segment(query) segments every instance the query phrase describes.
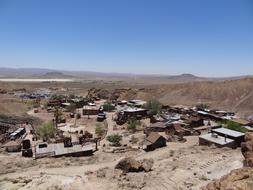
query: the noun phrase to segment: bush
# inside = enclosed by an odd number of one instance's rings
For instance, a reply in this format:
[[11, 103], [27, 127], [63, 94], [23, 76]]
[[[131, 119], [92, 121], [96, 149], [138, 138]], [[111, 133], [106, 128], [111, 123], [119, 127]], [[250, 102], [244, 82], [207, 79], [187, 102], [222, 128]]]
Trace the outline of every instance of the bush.
[[129, 131], [135, 132], [137, 128], [138, 124], [139, 126], [140, 124], [141, 123], [134, 118], [130, 118], [128, 121], [128, 126], [127, 127]]
[[196, 107], [198, 110], [204, 110], [209, 108], [210, 107], [206, 104], [200, 103], [202, 104], [197, 104]]
[[62, 95], [58, 95], [54, 94], [56, 95], [52, 95], [50, 99], [51, 100], [56, 100], [61, 101], [65, 99], [66, 98]]
[[113, 146], [119, 146], [120, 144], [121, 139], [122, 141], [122, 136], [121, 136], [118, 134], [112, 134], [114, 135], [107, 136], [107, 140], [111, 143], [112, 143]]
[[162, 105], [158, 100], [154, 99], [150, 100], [144, 105], [144, 109], [145, 107], [148, 111], [148, 114], [152, 116], [155, 115], [156, 115], [161, 112], [162, 106]]
[[115, 105], [114, 107], [111, 103], [108, 102], [105, 102], [103, 106], [103, 110], [107, 112], [110, 112], [114, 110], [115, 109]]
[[101, 125], [97, 123], [96, 126], [95, 131], [95, 135], [96, 133], [98, 137], [102, 137], [105, 131]]
[[55, 137], [57, 130], [53, 124], [52, 122], [45, 124], [38, 129], [38, 132], [39, 136], [45, 140], [49, 140], [47, 139], [51, 138]]
[[238, 124], [232, 121], [227, 121], [225, 125], [227, 125], [225, 127], [229, 129], [244, 133], [246, 133], [248, 130], [245, 128], [241, 126], [239, 125], [241, 124]]

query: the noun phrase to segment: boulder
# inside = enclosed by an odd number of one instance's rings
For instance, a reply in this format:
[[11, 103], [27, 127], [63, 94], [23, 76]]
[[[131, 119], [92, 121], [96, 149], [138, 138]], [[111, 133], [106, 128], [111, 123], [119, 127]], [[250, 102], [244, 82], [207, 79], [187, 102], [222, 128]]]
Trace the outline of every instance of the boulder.
[[124, 173], [133, 172], [139, 172], [139, 171], [141, 167], [141, 163], [135, 160], [135, 159], [131, 157], [128, 157], [121, 159], [117, 164], [115, 167], [115, 169], [119, 169], [123, 171]]
[[241, 145], [241, 150], [244, 157], [245, 157], [244, 164], [245, 167], [253, 167], [253, 132], [248, 132], [247, 134], [246, 132], [245, 139], [245, 143], [244, 141]]
[[253, 168], [243, 168], [241, 169], [233, 170], [231, 173], [225, 176], [223, 176], [220, 180], [216, 180], [211, 183], [210, 183], [205, 187], [201, 189], [204, 190], [252, 190], [253, 188]]
[[115, 169], [118, 169], [123, 171], [123, 173], [134, 172], [143, 172], [141, 171], [147, 172], [151, 171], [154, 162], [153, 159], [145, 159], [138, 161], [135, 159], [131, 157], [125, 157], [127, 158], [123, 158], [116, 164]]
[[144, 159], [142, 160], [141, 161], [141, 166], [145, 172], [147, 172], [151, 171], [152, 168], [154, 163], [153, 159]]

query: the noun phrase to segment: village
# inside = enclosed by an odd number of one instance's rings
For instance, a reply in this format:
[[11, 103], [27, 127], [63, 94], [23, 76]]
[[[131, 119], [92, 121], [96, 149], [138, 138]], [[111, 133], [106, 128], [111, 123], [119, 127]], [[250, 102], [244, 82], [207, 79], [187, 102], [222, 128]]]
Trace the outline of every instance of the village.
[[201, 104], [191, 107], [162, 105], [159, 101], [152, 99], [147, 101], [141, 100], [106, 100], [99, 97], [88, 95], [86, 97], [71, 95], [51, 94], [48, 89], [27, 94], [18, 92], [14, 95], [25, 101], [33, 102], [33, 107], [27, 114], [41, 119], [44, 123], [41, 127], [34, 128], [31, 123], [21, 123], [12, 128], [2, 132], [1, 137], [2, 146], [8, 153], [19, 152], [21, 156], [36, 159], [46, 157], [75, 156], [91, 156], [97, 151], [114, 153], [121, 152], [126, 152], [132, 150], [143, 150], [144, 152], [155, 151], [159, 148], [170, 146], [170, 142], [186, 143], [186, 136], [194, 136], [198, 138], [199, 146], [209, 146], [213, 145], [218, 148], [227, 147], [234, 149], [241, 146], [240, 145], [244, 140], [245, 131], [253, 131], [253, 122], [239, 117], [234, 113], [221, 110], [209, 109], [207, 105]]
[[[96, 94], [96, 89], [90, 89], [86, 95], [74, 95], [64, 89], [52, 88], [41, 88], [33, 90], [18, 89], [13, 91], [4, 92], [2, 96], [12, 97], [21, 103], [28, 106], [26, 114], [18, 117], [3, 118], [0, 139], [2, 160], [0, 164], [4, 165], [0, 179], [0, 184], [3, 188], [11, 186], [15, 189], [32, 189], [38, 186], [43, 190], [48, 183], [48, 188], [55, 189], [65, 186], [69, 189], [95, 188], [100, 189], [143, 189], [148, 189], [149, 185], [161, 189], [199, 189], [212, 180], [218, 178], [234, 169], [242, 168], [243, 160], [241, 153], [241, 145], [245, 140], [245, 135], [253, 130], [253, 123], [250, 119], [241, 117], [234, 112], [211, 108], [205, 104], [197, 104], [193, 106], [175, 105], [164, 105], [154, 98], [148, 99], [123, 99], [113, 95], [107, 97], [103, 94]], [[143, 182], [139, 182], [137, 178], [142, 178]], [[67, 175], [72, 180], [66, 180]], [[159, 179], [154, 176], [161, 175]]]

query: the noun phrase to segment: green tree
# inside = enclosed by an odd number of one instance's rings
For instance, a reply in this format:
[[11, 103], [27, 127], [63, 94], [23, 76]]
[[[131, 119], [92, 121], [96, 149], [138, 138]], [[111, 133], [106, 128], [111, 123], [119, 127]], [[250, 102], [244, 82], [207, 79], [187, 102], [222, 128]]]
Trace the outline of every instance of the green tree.
[[154, 99], [150, 100], [144, 105], [144, 109], [145, 107], [148, 111], [148, 114], [152, 116], [155, 115], [156, 115], [161, 112], [162, 106], [162, 105], [158, 100]]
[[127, 126], [128, 130], [132, 132], [136, 132], [137, 126], [140, 125], [140, 122], [135, 119], [137, 118], [130, 118], [128, 121], [128, 125]]
[[103, 110], [107, 112], [110, 112], [114, 110], [115, 109], [115, 105], [114, 107], [110, 102], [105, 102], [103, 105]]
[[105, 131], [102, 126], [98, 123], [96, 125], [95, 131], [95, 135], [96, 133], [98, 137], [102, 137]]
[[50, 99], [52, 100], [56, 100], [61, 101], [65, 99], [66, 98], [62, 95], [58, 95], [54, 94], [56, 95], [52, 95]]
[[38, 132], [39, 136], [45, 140], [49, 140], [47, 139], [51, 138], [55, 137], [57, 130], [54, 126], [52, 122], [48, 122], [50, 123], [47, 123], [38, 128]]
[[247, 129], [241, 126], [239, 125], [241, 124], [238, 124], [232, 121], [227, 121], [225, 125], [226, 128], [240, 132], [245, 133], [248, 131]]
[[200, 103], [202, 104], [198, 104], [197, 103], [196, 108], [200, 110], [204, 110], [209, 108], [210, 107], [206, 104]]
[[113, 146], [120, 146], [120, 141], [122, 140], [122, 136], [121, 136], [118, 134], [114, 134], [107, 136], [107, 140], [111, 143], [112, 143]]

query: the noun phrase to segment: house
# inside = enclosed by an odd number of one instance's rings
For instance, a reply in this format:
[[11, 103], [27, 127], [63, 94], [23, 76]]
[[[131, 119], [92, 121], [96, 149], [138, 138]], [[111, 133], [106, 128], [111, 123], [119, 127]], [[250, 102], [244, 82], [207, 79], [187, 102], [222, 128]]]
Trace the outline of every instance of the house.
[[193, 116], [191, 117], [187, 119], [186, 119], [185, 123], [189, 125], [189, 126], [193, 128], [196, 127], [204, 126], [204, 119], [200, 117], [196, 116]]
[[163, 132], [167, 131], [167, 128], [166, 123], [162, 122], [156, 122], [158, 123], [154, 123], [147, 127], [145, 129], [144, 133], [147, 134], [150, 132]]
[[99, 107], [95, 105], [87, 105], [85, 106], [84, 106], [82, 110], [84, 116], [85, 115], [97, 115], [99, 112], [100, 111], [100, 107]]
[[147, 116], [147, 111], [146, 109], [138, 108], [132, 108], [130, 107], [126, 109], [122, 112], [124, 112], [124, 116], [127, 118], [134, 117], [138, 118], [139, 117], [143, 117]]
[[206, 120], [210, 120], [218, 122], [223, 121], [225, 120], [221, 117], [220, 117], [217, 115], [204, 111], [197, 111], [198, 116], [199, 116]]
[[144, 106], [147, 102], [142, 100], [130, 100], [128, 103], [129, 106], [139, 107], [140, 108]]
[[180, 137], [184, 136], [188, 136], [192, 134], [190, 130], [182, 127], [182, 124], [178, 122], [174, 122], [167, 125], [168, 126], [166, 132], [166, 134], [173, 135], [182, 136]]
[[199, 145], [205, 145], [209, 146], [214, 145], [220, 148], [223, 147], [227, 147], [234, 148], [236, 147], [235, 142], [234, 140], [226, 137], [221, 136], [215, 133], [209, 133], [207, 134], [206, 134], [199, 136]]
[[237, 131], [232, 130], [225, 128], [218, 128], [216, 129], [212, 129], [211, 132], [214, 133], [218, 134], [220, 136], [225, 137], [231, 139], [235, 141], [235, 145], [239, 147], [244, 140], [244, 138], [245, 134]]
[[123, 124], [130, 118], [142, 119], [143, 117], [147, 116], [147, 110], [145, 109], [139, 108], [133, 107], [135, 108], [129, 107], [125, 107], [124, 109], [120, 110], [116, 113], [115, 121], [116, 121], [118, 125], [122, 125]]
[[4, 145], [3, 146], [7, 152], [20, 152], [21, 150], [21, 143], [17, 141], [10, 141]]
[[167, 140], [162, 136], [158, 133], [154, 132], [151, 132], [145, 139], [143, 145], [143, 149], [146, 151], [151, 151], [157, 149], [155, 148], [160, 148], [166, 146], [166, 142]]
[[127, 105], [128, 102], [126, 100], [122, 100], [117, 103], [117, 104], [121, 106]]

